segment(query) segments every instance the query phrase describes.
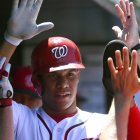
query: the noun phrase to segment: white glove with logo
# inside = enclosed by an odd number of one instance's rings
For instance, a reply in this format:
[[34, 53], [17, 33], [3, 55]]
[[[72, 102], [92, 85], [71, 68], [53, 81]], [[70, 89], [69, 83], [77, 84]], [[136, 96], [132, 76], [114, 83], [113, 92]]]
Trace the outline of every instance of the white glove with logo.
[[5, 39], [10, 43], [16, 46], [20, 44], [21, 41], [29, 39], [33, 37], [41, 32], [48, 30], [54, 27], [54, 24], [51, 22], [44, 22], [40, 24], [37, 25], [36, 22], [39, 11], [42, 4], [43, 0], [14, 0], [11, 17], [10, 17], [7, 28], [5, 35]]
[[14, 97], [13, 96], [13, 89], [9, 81], [9, 75], [11, 64], [9, 64], [9, 63], [5, 65], [6, 57], [2, 57], [1, 59], [0, 57], [0, 99], [6, 99]]

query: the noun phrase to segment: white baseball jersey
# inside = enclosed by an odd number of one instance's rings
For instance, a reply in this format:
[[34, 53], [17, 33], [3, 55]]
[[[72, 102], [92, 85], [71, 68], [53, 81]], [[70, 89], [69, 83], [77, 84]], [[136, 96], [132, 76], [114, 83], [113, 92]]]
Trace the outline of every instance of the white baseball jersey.
[[98, 138], [103, 127], [107, 121], [106, 122], [107, 116], [108, 115], [99, 114], [95, 113], [91, 113], [78, 109], [78, 111], [73, 117], [69, 117], [64, 119], [58, 123], [49, 116], [42, 108], [36, 109], [31, 109], [23, 105], [17, 103], [13, 101], [13, 106], [14, 122], [14, 126], [15, 140], [98, 140]]

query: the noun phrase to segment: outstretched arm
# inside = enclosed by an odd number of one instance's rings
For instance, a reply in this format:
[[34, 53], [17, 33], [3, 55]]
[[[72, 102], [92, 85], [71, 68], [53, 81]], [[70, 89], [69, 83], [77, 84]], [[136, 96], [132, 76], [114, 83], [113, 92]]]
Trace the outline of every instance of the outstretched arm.
[[[130, 53], [133, 47], [134, 48], [137, 45], [137, 47], [138, 48], [135, 48], [137, 51], [138, 56], [138, 60], [140, 59], [140, 45], [139, 39], [138, 25], [135, 13], [135, 11], [134, 7], [133, 2], [129, 2], [128, 0], [120, 0], [120, 3], [115, 5], [116, 11], [119, 17], [122, 24], [122, 30], [120, 27], [116, 26], [115, 26], [112, 28], [118, 39], [122, 40], [128, 46]], [[139, 128], [140, 120], [138, 119], [140, 116], [140, 111], [135, 106], [135, 104], [133, 104], [133, 105], [130, 109], [128, 131], [128, 139], [132, 139], [130, 138], [136, 139], [140, 139], [140, 138], [138, 138], [139, 134], [139, 132], [137, 131]], [[137, 61], [138, 66], [140, 69], [140, 61], [138, 61]], [[137, 122], [138, 123], [132, 123], [135, 119]], [[134, 129], [132, 128], [138, 128], [133, 131]], [[135, 99], [132, 99], [133, 103], [134, 102], [133, 100]]]
[[[40, 8], [42, 4], [43, 0], [14, 0], [13, 5], [11, 16], [7, 24], [7, 29], [4, 36], [5, 36], [5, 41], [0, 48], [0, 55], [1, 57], [5, 55], [6, 59], [4, 66], [8, 63], [11, 57], [15, 51], [17, 46], [24, 40], [30, 39], [31, 38], [42, 32], [50, 29], [54, 27], [53, 23], [49, 22], [45, 22], [37, 25], [36, 22]], [[0, 104], [0, 140], [14, 140], [13, 134], [14, 136], [13, 127], [13, 117], [12, 106], [8, 104], [7, 104], [9, 99], [2, 96], [3, 92], [0, 92], [0, 100], [3, 101], [4, 99], [4, 102]], [[1, 77], [0, 80], [2, 80]], [[1, 60], [0, 62], [1, 64]]]
[[[137, 52], [135, 51], [132, 52], [131, 60], [130, 62], [128, 48], [126, 47], [124, 47], [122, 51], [122, 55], [121, 57], [121, 53], [118, 49], [115, 53], [115, 58], [116, 62], [113, 63], [113, 62], [112, 58], [108, 58], [108, 63], [111, 74], [112, 87], [114, 95], [114, 102], [112, 102], [111, 108], [108, 115], [108, 122], [104, 129], [103, 130], [101, 135], [103, 140], [109, 139], [118, 140], [123, 140], [127, 139], [127, 131], [129, 114], [130, 108], [132, 104], [132, 101], [133, 97], [137, 92], [140, 88], [140, 81], [137, 74]], [[139, 123], [140, 121], [136, 122]], [[115, 66], [116, 64], [116, 68]]]
[[129, 56], [128, 48], [126, 47], [124, 47], [122, 52], [123, 54], [122, 58], [121, 55], [120, 51], [116, 51], [115, 53], [116, 61], [116, 65], [117, 67], [114, 66], [113, 61], [110, 57], [108, 60], [108, 62], [109, 68], [111, 72], [111, 77], [113, 86], [114, 94], [115, 111], [116, 119], [117, 135], [119, 140], [123, 140], [127, 138], [127, 131], [129, 112], [130, 108], [133, 97], [138, 91], [140, 88], [140, 81], [137, 74], [137, 52], [135, 51], [132, 52], [131, 61], [130, 63]]
[[13, 89], [8, 79], [10, 68], [10, 64], [5, 64], [6, 59], [5, 57], [1, 57], [0, 60], [0, 139], [3, 140], [14, 140], [13, 122], [12, 109], [11, 107], [12, 103]]

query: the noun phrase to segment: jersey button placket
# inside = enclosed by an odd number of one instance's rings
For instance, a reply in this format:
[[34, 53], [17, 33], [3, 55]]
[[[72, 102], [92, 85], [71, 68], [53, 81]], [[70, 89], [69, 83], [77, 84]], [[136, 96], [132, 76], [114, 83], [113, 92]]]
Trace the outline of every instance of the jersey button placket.
[[57, 132], [59, 133], [62, 132], [62, 128], [57, 128]]

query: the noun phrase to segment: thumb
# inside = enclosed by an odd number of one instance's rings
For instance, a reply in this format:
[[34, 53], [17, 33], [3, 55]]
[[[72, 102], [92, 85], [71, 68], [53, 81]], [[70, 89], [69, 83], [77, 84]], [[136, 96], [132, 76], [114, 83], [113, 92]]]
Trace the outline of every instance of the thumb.
[[38, 29], [37, 34], [44, 31], [51, 29], [55, 26], [54, 25], [52, 22], [44, 22], [42, 23], [37, 25]]
[[112, 29], [116, 36], [116, 37], [120, 39], [120, 38], [122, 34], [122, 30], [117, 26], [113, 26]]

